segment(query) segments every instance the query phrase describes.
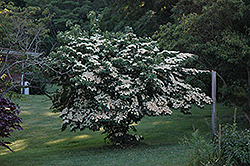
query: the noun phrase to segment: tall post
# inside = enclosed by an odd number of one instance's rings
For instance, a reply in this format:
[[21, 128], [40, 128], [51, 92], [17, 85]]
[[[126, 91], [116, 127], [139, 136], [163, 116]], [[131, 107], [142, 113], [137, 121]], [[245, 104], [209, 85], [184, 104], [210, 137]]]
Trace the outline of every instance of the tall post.
[[21, 79], [21, 94], [23, 94], [24, 88], [23, 89], [24, 81], [24, 74], [22, 72]]
[[24, 64], [22, 62], [22, 69], [21, 82], [21, 94], [25, 93], [24, 92], [24, 86], [23, 88], [24, 84], [24, 73], [23, 68], [24, 70]]
[[213, 136], [215, 136], [216, 132], [216, 71], [212, 71], [212, 98], [213, 102], [212, 111], [212, 128]]

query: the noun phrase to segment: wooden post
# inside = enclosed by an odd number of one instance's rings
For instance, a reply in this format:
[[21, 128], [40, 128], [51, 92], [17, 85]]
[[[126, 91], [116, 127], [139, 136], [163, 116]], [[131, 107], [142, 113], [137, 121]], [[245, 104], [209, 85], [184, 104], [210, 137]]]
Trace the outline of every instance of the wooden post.
[[212, 111], [212, 131], [214, 137], [216, 133], [216, 71], [212, 71], [212, 98], [213, 102]]
[[24, 74], [22, 72], [21, 79], [21, 94], [23, 94], [24, 88], [23, 89], [24, 81]]

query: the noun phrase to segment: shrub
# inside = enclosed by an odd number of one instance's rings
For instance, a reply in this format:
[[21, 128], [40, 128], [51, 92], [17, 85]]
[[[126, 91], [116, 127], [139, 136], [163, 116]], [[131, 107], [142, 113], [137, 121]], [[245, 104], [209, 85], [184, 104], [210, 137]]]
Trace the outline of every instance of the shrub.
[[[4, 138], [8, 138], [12, 135], [9, 133], [13, 132], [13, 129], [22, 130], [24, 129], [20, 126], [20, 123], [22, 123], [22, 120], [17, 115], [21, 112], [17, 109], [19, 109], [19, 107], [9, 100], [5, 98], [0, 98], [0, 137]], [[6, 147], [7, 148], [11, 151], [13, 152], [7, 144], [12, 144], [9, 142], [7, 142], [3, 140], [0, 140], [0, 146]]]
[[241, 131], [237, 130], [237, 125], [235, 122], [233, 125], [229, 124], [223, 125], [221, 129], [221, 136], [217, 136], [216, 139], [215, 149], [218, 151], [220, 159], [222, 163], [226, 163], [230, 165], [234, 165], [249, 166], [250, 164], [250, 131], [248, 130]]
[[157, 43], [150, 38], [138, 38], [128, 26], [124, 32], [114, 33], [102, 32], [97, 28], [90, 32], [82, 32], [78, 26], [74, 26], [71, 31], [58, 34], [58, 38], [64, 44], [51, 54], [51, 64], [49, 73], [57, 84], [62, 87], [58, 93], [54, 94], [52, 102], [54, 110], [61, 112], [60, 117], [63, 119], [62, 126], [63, 131], [69, 125], [72, 131], [78, 129], [82, 130], [86, 128], [96, 131], [103, 127], [108, 139], [114, 144], [123, 144], [141, 140], [140, 136], [132, 135], [128, 133], [131, 128], [131, 124], [137, 123], [146, 115], [150, 116], [169, 115], [172, 113], [172, 109], [180, 109], [183, 113], [188, 113], [192, 103], [201, 108], [207, 103], [211, 103], [211, 99], [198, 88], [193, 87], [185, 82], [185, 76], [195, 74], [203, 71], [184, 67], [185, 62], [196, 57], [193, 54], [162, 50], [158, 50]]
[[201, 165], [212, 165], [215, 163], [216, 157], [215, 155], [214, 157], [214, 151], [213, 147], [211, 143], [206, 140], [208, 140], [207, 137], [199, 133], [198, 129], [196, 129], [191, 135], [191, 137], [185, 137], [181, 143], [191, 148], [188, 151], [189, 156], [188, 161], [188, 165], [198, 166]]
[[221, 130], [216, 137], [214, 141], [208, 142], [206, 138], [197, 132], [199, 131], [197, 130], [193, 133], [191, 138], [185, 138], [184, 143], [185, 144], [191, 147], [189, 162], [190, 165], [215, 165], [238, 166], [238, 165], [242, 166], [246, 166], [250, 165], [250, 131], [248, 130], [241, 131], [237, 130], [237, 125], [235, 122], [233, 125], [229, 124], [222, 125]]

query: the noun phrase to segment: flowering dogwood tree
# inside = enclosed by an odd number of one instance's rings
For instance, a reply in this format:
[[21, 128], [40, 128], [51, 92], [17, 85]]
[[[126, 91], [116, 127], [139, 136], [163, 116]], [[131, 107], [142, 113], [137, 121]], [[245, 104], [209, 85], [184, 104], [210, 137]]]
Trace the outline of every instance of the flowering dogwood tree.
[[186, 68], [182, 65], [189, 59], [195, 56], [191, 54], [163, 50], [161, 52], [157, 47], [157, 43], [150, 38], [138, 38], [133, 32], [131, 28], [127, 28], [124, 33], [102, 33], [98, 28], [94, 31], [88, 33], [79, 31], [79, 27], [75, 26], [72, 30], [58, 35], [60, 40], [64, 44], [51, 54], [51, 68], [50, 73], [54, 80], [62, 88], [53, 97], [53, 108], [57, 111], [61, 111], [60, 116], [63, 120], [62, 125], [62, 131], [68, 126], [73, 130], [87, 128], [94, 131], [98, 131], [103, 127], [108, 139], [115, 144], [123, 144], [138, 141], [143, 137], [135, 135], [130, 135], [129, 130], [134, 128], [131, 124], [139, 122], [144, 116], [170, 115], [173, 109], [180, 109], [183, 113], [188, 113], [192, 103], [201, 108], [206, 104], [211, 103], [211, 99], [203, 93], [199, 88], [193, 87], [185, 82], [185, 76], [202, 72], [207, 72], [190, 68]]

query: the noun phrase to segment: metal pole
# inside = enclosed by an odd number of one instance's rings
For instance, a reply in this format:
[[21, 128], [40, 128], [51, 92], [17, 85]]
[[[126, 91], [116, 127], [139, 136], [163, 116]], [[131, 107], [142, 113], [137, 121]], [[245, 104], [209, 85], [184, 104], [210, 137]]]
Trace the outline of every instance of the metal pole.
[[212, 111], [212, 128], [213, 136], [215, 136], [216, 132], [216, 71], [212, 71], [212, 98], [213, 102]]

